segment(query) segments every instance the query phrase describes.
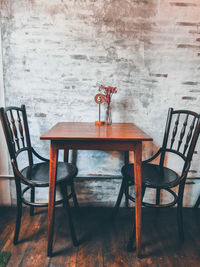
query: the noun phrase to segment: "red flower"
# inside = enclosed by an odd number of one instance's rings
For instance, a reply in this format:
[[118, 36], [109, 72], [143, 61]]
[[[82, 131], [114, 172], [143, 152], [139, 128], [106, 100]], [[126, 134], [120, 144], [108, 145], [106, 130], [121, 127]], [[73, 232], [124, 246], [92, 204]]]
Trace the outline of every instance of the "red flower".
[[108, 104], [109, 105], [110, 105], [112, 94], [117, 93], [117, 87], [113, 87], [109, 86], [107, 87], [103, 85], [100, 85], [99, 90], [99, 91], [103, 91], [104, 98], [104, 102]]

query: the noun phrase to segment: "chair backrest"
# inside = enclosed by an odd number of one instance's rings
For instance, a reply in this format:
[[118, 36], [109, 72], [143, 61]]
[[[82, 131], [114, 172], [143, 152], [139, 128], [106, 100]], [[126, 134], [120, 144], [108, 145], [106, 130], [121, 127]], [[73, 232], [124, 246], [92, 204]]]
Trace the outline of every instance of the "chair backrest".
[[26, 151], [27, 151], [28, 155], [29, 166], [33, 165], [32, 149], [31, 144], [29, 131], [26, 112], [25, 105], [20, 106], [22, 107], [16, 107], [12, 106], [0, 109], [0, 116], [5, 136], [10, 156], [11, 160], [14, 160], [16, 167], [17, 165], [17, 157], [21, 152]]
[[192, 159], [195, 147], [199, 136], [200, 128], [200, 114], [187, 110], [174, 110], [170, 107], [168, 114], [165, 131], [163, 142], [161, 149], [160, 165], [163, 165], [166, 152], [171, 152], [176, 154], [182, 158], [185, 162], [184, 164], [182, 174]]

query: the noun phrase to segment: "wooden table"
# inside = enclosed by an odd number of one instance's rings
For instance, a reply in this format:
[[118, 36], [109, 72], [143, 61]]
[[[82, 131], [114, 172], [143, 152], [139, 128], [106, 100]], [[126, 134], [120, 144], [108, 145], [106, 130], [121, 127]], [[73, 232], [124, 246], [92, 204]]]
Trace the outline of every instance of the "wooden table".
[[[57, 124], [44, 134], [41, 137], [42, 140], [51, 140], [50, 157], [49, 186], [49, 195], [48, 218], [48, 242], [47, 255], [52, 256], [53, 233], [54, 227], [54, 207], [55, 191], [56, 169], [58, 154], [58, 152], [61, 148], [68, 152], [70, 149], [81, 150], [104, 150], [127, 151], [133, 151], [134, 153], [135, 194], [135, 212], [136, 234], [136, 251], [137, 257], [140, 257], [141, 251], [141, 201], [142, 195], [141, 172], [142, 150], [142, 141], [152, 141], [152, 138], [147, 135], [132, 123], [118, 123], [110, 125], [97, 126], [93, 123], [62, 122]], [[126, 155], [126, 161], [130, 160]]]

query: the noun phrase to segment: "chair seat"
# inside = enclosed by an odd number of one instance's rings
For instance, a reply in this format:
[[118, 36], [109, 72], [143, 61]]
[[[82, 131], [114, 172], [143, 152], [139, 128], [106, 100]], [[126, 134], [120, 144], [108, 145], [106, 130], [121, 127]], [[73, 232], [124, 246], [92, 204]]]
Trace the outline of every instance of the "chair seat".
[[[25, 167], [23, 170], [21, 170], [22, 175], [28, 179], [32, 182], [39, 186], [48, 186], [49, 184], [49, 162], [46, 162], [42, 163], [35, 164], [32, 166]], [[57, 165], [57, 183], [61, 182], [65, 180], [69, 180], [69, 181], [77, 174], [78, 170], [75, 166], [69, 163], [63, 162], [58, 162]]]
[[[144, 186], [155, 188], [159, 188], [157, 187], [164, 188], [174, 186], [174, 183], [179, 180], [179, 175], [174, 171], [166, 167], [162, 167], [162, 169], [159, 165], [151, 164], [142, 164], [142, 183], [146, 185]], [[128, 165], [124, 165], [121, 171], [122, 171], [122, 175], [127, 179], [133, 183], [134, 183], [134, 164], [126, 164]]]

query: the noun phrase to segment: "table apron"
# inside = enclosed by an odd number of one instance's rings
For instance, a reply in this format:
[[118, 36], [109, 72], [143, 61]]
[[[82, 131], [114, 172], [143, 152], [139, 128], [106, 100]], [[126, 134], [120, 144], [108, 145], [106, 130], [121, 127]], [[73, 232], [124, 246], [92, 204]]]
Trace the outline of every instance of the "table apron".
[[134, 151], [137, 144], [141, 143], [141, 141], [116, 141], [100, 141], [102, 140], [95, 141], [91, 140], [87, 141], [83, 140], [65, 140], [61, 141], [56, 140], [52, 140], [51, 142], [51, 146], [52, 145], [58, 149], [65, 149], [70, 150], [68, 149], [85, 150], [97, 150], [124, 151]]

